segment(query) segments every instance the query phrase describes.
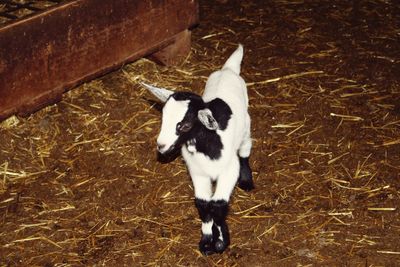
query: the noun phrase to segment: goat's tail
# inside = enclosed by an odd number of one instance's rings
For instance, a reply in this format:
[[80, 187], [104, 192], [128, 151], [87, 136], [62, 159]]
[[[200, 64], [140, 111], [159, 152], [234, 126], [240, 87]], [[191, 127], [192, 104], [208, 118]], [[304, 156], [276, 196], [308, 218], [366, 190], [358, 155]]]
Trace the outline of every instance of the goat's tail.
[[243, 57], [243, 47], [240, 43], [237, 49], [236, 49], [228, 59], [224, 65], [223, 68], [229, 68], [239, 75], [240, 73], [241, 62]]

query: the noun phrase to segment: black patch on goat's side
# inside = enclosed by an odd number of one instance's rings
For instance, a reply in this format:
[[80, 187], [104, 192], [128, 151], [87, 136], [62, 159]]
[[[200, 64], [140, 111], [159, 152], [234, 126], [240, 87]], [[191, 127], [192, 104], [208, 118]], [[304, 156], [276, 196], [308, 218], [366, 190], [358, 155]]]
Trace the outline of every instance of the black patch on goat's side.
[[177, 101], [185, 101], [189, 100], [188, 109], [183, 119], [180, 123], [190, 122], [193, 123], [192, 129], [187, 132], [183, 132], [179, 133], [179, 137], [175, 145], [177, 148], [188, 142], [190, 140], [195, 140], [195, 142], [191, 142], [190, 145], [195, 144], [196, 151], [204, 154], [214, 161], [221, 157], [221, 150], [224, 148], [220, 137], [215, 130], [208, 130], [198, 119], [198, 111], [205, 108], [210, 109], [219, 126], [219, 130], [224, 130], [227, 128], [230, 117], [231, 119], [232, 112], [229, 106], [221, 98], [217, 98], [205, 104], [203, 100], [199, 95], [189, 92], [177, 92], [170, 96]]
[[[203, 126], [198, 132], [196, 138], [196, 150], [204, 154], [214, 160], [221, 158], [221, 150], [223, 149], [223, 145], [220, 136], [214, 130], [210, 130]], [[207, 103], [205, 103], [206, 107], [212, 112], [214, 118], [217, 122], [220, 130], [225, 130], [227, 127], [232, 114], [230, 107], [224, 101], [219, 98], [217, 98]]]
[[195, 146], [197, 151], [204, 154], [210, 158], [210, 159], [215, 160], [219, 159], [221, 156], [221, 150], [223, 149], [223, 145], [220, 137], [215, 131], [209, 130], [203, 126], [199, 130], [196, 135], [196, 141]]

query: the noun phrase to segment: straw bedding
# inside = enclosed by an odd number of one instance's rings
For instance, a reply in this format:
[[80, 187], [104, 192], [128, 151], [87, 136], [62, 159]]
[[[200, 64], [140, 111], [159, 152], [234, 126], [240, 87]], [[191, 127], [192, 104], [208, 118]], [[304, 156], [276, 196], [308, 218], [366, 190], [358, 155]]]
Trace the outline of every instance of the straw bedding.
[[[400, 218], [399, 214], [400, 182], [400, 13], [395, 1], [362, 0], [358, 1], [205, 1], [200, 1], [201, 24], [193, 30], [193, 48], [181, 66], [163, 67], [143, 59], [68, 92], [60, 103], [46, 108], [27, 118], [12, 117], [0, 124], [0, 266], [258, 266], [319, 266], [323, 265], [352, 266], [400, 265]], [[171, 88], [201, 93], [207, 76], [221, 65], [240, 41], [245, 47], [243, 75], [248, 84], [254, 145], [251, 160], [257, 189], [249, 193], [235, 189], [229, 217], [232, 245], [223, 255], [203, 256], [197, 250], [200, 223], [193, 202], [193, 190], [181, 157], [168, 164], [157, 162], [155, 141], [160, 125], [160, 113], [154, 100], [137, 82], [143, 81]]]

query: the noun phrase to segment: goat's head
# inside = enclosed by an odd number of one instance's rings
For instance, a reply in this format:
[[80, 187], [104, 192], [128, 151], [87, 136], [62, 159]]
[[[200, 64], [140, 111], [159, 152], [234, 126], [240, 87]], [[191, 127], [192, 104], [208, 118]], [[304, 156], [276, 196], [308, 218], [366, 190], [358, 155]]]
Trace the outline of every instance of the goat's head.
[[164, 88], [160, 88], [149, 85], [143, 83], [144, 86], [157, 97], [160, 101], [164, 103], [161, 129], [157, 141], [157, 145], [158, 151], [162, 154], [166, 154], [178, 148], [187, 141], [192, 138], [195, 133], [199, 130], [199, 127], [205, 127], [210, 130], [217, 130], [219, 126], [212, 113], [206, 106], [206, 105], [200, 96], [190, 92], [175, 92]]

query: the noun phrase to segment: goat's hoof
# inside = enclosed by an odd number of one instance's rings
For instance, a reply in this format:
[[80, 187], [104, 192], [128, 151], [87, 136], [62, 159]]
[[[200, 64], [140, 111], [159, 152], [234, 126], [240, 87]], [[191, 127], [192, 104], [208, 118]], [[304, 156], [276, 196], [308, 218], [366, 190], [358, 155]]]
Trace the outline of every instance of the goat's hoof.
[[204, 255], [210, 255], [215, 253], [214, 243], [211, 234], [210, 236], [204, 235], [201, 239], [199, 243], [199, 248], [200, 252]]
[[242, 180], [239, 179], [238, 184], [239, 188], [240, 188], [245, 191], [250, 191], [254, 189], [255, 188], [254, 185], [253, 181], [251, 180], [244, 179]]
[[221, 240], [217, 240], [215, 243], [215, 250], [217, 253], [221, 253], [227, 248], [228, 244]]

